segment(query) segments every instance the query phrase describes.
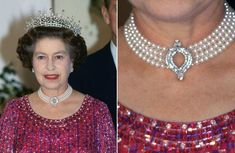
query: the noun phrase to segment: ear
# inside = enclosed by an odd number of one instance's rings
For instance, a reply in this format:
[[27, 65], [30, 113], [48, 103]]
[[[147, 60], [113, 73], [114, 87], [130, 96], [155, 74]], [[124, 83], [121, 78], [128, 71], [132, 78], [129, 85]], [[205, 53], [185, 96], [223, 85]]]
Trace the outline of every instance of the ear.
[[108, 10], [103, 4], [101, 10], [105, 23], [108, 24], [110, 24], [110, 18]]

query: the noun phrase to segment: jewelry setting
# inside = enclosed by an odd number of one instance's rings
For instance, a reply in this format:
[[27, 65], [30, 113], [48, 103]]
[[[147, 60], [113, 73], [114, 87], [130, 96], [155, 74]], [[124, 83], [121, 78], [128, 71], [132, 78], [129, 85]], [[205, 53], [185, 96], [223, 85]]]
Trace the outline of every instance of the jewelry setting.
[[71, 86], [69, 84], [66, 90], [63, 94], [59, 96], [55, 96], [51, 97], [46, 95], [43, 93], [41, 88], [39, 88], [38, 92], [37, 92], [40, 99], [47, 103], [51, 104], [51, 105], [55, 106], [66, 99], [69, 98], [72, 93], [73, 90]]
[[[151, 42], [142, 36], [135, 24], [134, 15], [132, 12], [124, 27], [124, 34], [128, 45], [132, 50], [136, 54], [142, 59], [148, 63], [157, 67], [166, 68], [172, 70], [177, 76], [179, 80], [183, 80], [185, 74], [190, 67], [208, 60], [213, 57], [224, 51], [227, 46], [234, 40], [235, 36], [235, 14], [232, 8], [226, 2], [224, 3], [225, 9], [225, 14], [223, 19], [219, 25], [212, 33], [202, 40], [198, 42], [187, 47], [183, 47], [181, 41], [176, 39], [172, 47], [173, 48], [167, 48]], [[182, 65], [178, 67], [175, 63], [173, 59], [178, 52], [184, 56], [184, 61]]]
[[28, 31], [32, 28], [43, 26], [46, 27], [53, 27], [66, 28], [72, 30], [75, 35], [77, 36], [81, 34], [81, 29], [80, 24], [79, 26], [80, 21], [75, 21], [74, 17], [67, 17], [64, 15], [64, 11], [63, 9], [61, 13], [54, 13], [52, 8], [47, 12], [45, 12], [39, 11], [39, 15], [35, 16], [36, 17], [31, 17], [31, 19], [30, 20], [26, 22], [26, 30]]
[[[166, 63], [171, 70], [176, 73], [177, 76], [179, 80], [183, 80], [184, 74], [190, 67], [192, 64], [192, 56], [188, 50], [188, 49], [181, 47], [182, 44], [181, 43], [179, 40], [175, 40], [175, 42], [172, 49], [171, 47], [166, 55]], [[184, 59], [185, 59], [183, 64], [179, 67], [175, 64], [173, 58], [177, 53], [180, 53], [184, 55]]]

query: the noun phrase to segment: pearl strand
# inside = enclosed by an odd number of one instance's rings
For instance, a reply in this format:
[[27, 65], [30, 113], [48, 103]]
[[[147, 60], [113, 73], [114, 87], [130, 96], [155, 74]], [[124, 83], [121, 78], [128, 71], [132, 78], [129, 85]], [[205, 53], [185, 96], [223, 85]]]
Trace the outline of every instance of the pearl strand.
[[63, 101], [68, 98], [69, 98], [69, 97], [72, 93], [73, 90], [71, 86], [69, 84], [66, 90], [62, 95], [58, 96], [52, 96], [52, 97], [45, 95], [42, 91], [40, 87], [38, 91], [39, 92], [37, 92], [40, 99], [47, 103], [51, 104], [51, 105], [55, 106], [59, 103]]
[[[202, 40], [198, 42], [187, 47], [188, 51], [192, 54], [192, 65], [198, 64], [208, 60], [213, 57], [224, 51], [227, 46], [234, 40], [235, 36], [235, 14], [232, 8], [226, 2], [224, 3], [225, 9], [225, 14], [223, 19], [219, 25], [212, 33]], [[137, 28], [135, 24], [134, 16], [132, 12], [124, 27], [124, 33], [127, 43], [134, 53], [138, 55], [142, 59], [148, 63], [157, 67], [166, 68], [170, 68], [167, 64], [165, 59], [169, 49], [165, 47], [161, 47], [160, 45], [152, 43], [141, 35]]]

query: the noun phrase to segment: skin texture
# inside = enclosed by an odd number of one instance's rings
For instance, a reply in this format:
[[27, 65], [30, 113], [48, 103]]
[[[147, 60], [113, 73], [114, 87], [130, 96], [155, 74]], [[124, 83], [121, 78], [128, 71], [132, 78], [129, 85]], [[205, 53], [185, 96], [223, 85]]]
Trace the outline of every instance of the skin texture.
[[189, 45], [200, 40], [209, 34], [218, 24], [223, 17], [223, 1], [219, 0], [193, 0], [185, 1], [181, 0], [171, 1], [163, 0], [157, 1], [151, 0], [147, 2], [141, 0], [133, 1], [130, 2], [135, 6], [134, 11], [137, 26], [140, 32], [150, 40], [155, 43], [162, 44], [160, 45], [170, 47], [175, 39], [181, 40], [185, 46]]
[[[123, 35], [123, 27], [118, 32], [119, 38], [119, 77], [119, 100], [121, 104], [133, 110], [146, 116], [168, 121], [197, 121], [214, 117], [227, 112], [234, 110], [235, 106], [235, 77], [235, 54], [234, 52], [235, 46], [234, 42], [221, 54], [199, 65], [191, 67], [187, 72], [183, 81], [178, 81], [174, 73], [167, 69], [158, 68], [151, 66], [143, 61], [131, 51], [126, 42]], [[184, 46], [194, 43], [204, 38], [214, 30], [223, 17], [224, 10], [222, 1], [218, 0], [191, 0], [187, 1], [179, 0], [173, 1], [161, 0], [157, 1], [151, 0], [147, 1], [139, 0], [129, 0], [134, 7], [133, 11], [136, 18], [136, 24], [140, 32], [148, 39], [153, 42], [167, 47], [172, 46], [172, 42], [176, 39], [182, 40]], [[176, 62], [182, 60], [181, 57], [176, 57]]]
[[161, 0], [156, 1], [154, 0], [148, 0], [148, 2], [141, 0], [129, 0], [129, 2], [133, 5], [134, 9], [140, 13], [140, 14], [144, 15], [149, 18], [160, 20], [167, 22], [176, 22], [185, 20], [189, 20], [198, 15], [208, 7], [215, 4], [216, 3], [224, 3], [220, 0], [186, 0], [188, 1], [182, 0], [173, 0], [175, 1]]
[[112, 32], [112, 40], [116, 46], [116, 32], [117, 34], [116, 30], [117, 32], [116, 27], [116, 14], [117, 0], [110, 0], [110, 3], [109, 8], [106, 8], [104, 4], [101, 9], [101, 10], [105, 23], [108, 24]]
[[[63, 41], [57, 38], [41, 38], [36, 43], [35, 50], [33, 56], [33, 64], [34, 72], [38, 82], [40, 85], [44, 94], [48, 96], [58, 96], [64, 93], [67, 88], [68, 82], [68, 77], [71, 71], [72, 71], [73, 65], [68, 52]], [[84, 97], [85, 96], [79, 93], [80, 92], [73, 91], [72, 95], [67, 99], [63, 102], [54, 107], [42, 101], [38, 96], [36, 92], [30, 95], [29, 98], [32, 107], [35, 112], [40, 115], [46, 118], [53, 119], [59, 119], [67, 117], [71, 115], [77, 111], [80, 107]]]

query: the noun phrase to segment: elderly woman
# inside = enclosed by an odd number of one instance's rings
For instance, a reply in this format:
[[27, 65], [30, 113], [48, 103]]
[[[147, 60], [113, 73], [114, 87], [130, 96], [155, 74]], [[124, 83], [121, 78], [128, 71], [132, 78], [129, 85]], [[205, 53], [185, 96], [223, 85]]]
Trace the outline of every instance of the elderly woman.
[[19, 57], [23, 64], [23, 66], [32, 70], [35, 75], [40, 86], [39, 90], [29, 95], [26, 95], [18, 99], [14, 99], [8, 102], [4, 112], [0, 121], [0, 152], [39, 152], [84, 153], [115, 153], [115, 134], [110, 114], [105, 104], [98, 100], [73, 90], [68, 83], [68, 75], [83, 61], [87, 54], [85, 42], [80, 34], [80, 26], [73, 20], [57, 14], [50, 13], [46, 14], [42, 13], [30, 21], [27, 26], [28, 30], [19, 40], [17, 50]]
[[119, 152], [124, 153], [138, 153], [142, 152], [153, 153], [195, 153], [234, 153], [235, 149], [235, 59], [235, 14], [233, 9], [224, 0], [133, 0], [129, 0], [133, 8], [133, 10], [128, 20], [119, 32], [119, 101], [118, 130]]

